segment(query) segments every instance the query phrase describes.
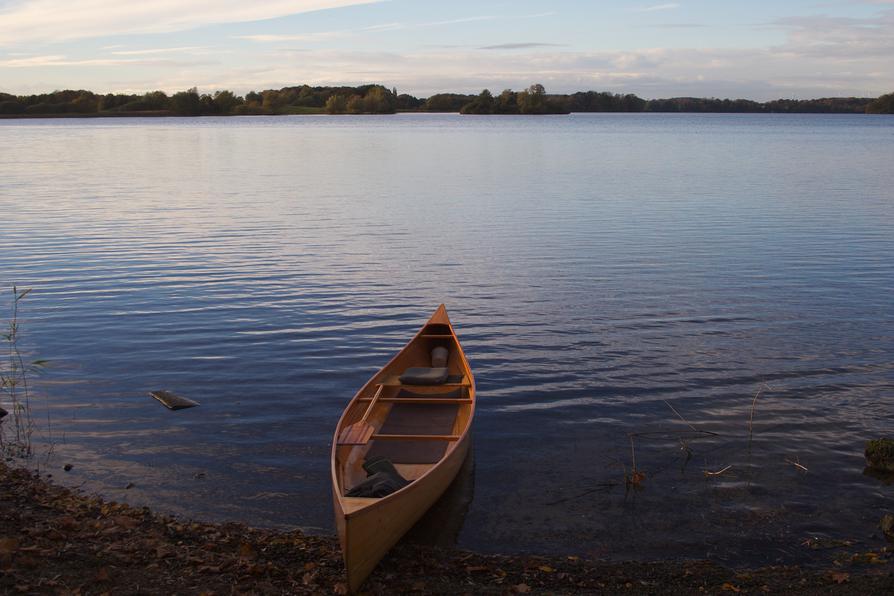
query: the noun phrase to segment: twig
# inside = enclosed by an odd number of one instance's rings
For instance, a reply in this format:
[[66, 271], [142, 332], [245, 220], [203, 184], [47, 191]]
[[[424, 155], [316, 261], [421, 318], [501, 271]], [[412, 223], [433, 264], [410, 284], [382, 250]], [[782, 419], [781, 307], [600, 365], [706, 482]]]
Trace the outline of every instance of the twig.
[[661, 400], [687, 425], [688, 427], [696, 432], [700, 432], [682, 416], [667, 400]]
[[688, 430], [669, 430], [665, 431], [646, 431], [634, 433], [629, 433], [630, 436], [637, 437], [661, 436], [668, 435], [682, 435], [684, 436], [692, 434], [693, 432], [697, 435], [701, 435], [720, 436], [719, 433], [703, 430], [696, 430], [692, 431]]
[[759, 397], [766, 387], [766, 389], [772, 389], [766, 383], [762, 383], [755, 395], [753, 399], [750, 413], [749, 424], [749, 430], [748, 449], [750, 454], [751, 449], [753, 433], [753, 421], [756, 407], [756, 403]]
[[732, 465], [729, 465], [724, 468], [718, 471], [714, 472], [707, 470], [703, 470], [704, 475], [707, 476], [716, 476], [721, 475], [725, 472], [732, 468]]
[[808, 468], [804, 466], [797, 461], [793, 461], [789, 459], [784, 460], [790, 464], [804, 471], [805, 472], [809, 472]]

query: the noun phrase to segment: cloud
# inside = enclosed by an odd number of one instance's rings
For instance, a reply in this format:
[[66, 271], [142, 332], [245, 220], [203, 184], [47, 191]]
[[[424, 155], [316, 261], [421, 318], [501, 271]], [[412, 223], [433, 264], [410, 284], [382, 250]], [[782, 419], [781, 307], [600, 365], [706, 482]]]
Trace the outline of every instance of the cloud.
[[478, 22], [540, 18], [555, 15], [554, 11], [533, 14], [496, 16], [490, 15], [471, 16], [439, 21], [410, 23], [394, 22], [358, 28], [306, 33], [284, 34], [253, 34], [234, 36], [234, 38], [264, 43], [271, 43], [287, 41], [314, 41], [347, 37], [365, 33], [388, 32], [399, 30], [405, 30], [420, 29]]
[[563, 44], [535, 42], [519, 42], [517, 43], [508, 43], [484, 46], [483, 46], [478, 49], [487, 50], [507, 50], [530, 49], [546, 47], [558, 47]]
[[638, 8], [634, 9], [634, 12], [642, 12], [640, 13], [672, 10], [680, 7], [679, 3], [666, 3], [664, 4], [656, 5], [645, 7]]
[[[151, 55], [173, 53], [189, 53], [204, 52], [208, 50], [208, 48], [199, 46], [189, 46], [185, 47], [157, 48], [133, 50], [121, 50], [111, 51], [110, 53], [114, 55], [126, 56], [137, 55]], [[122, 46], [114, 46], [118, 48]]]
[[[188, 61], [178, 61], [158, 59], [120, 58], [104, 58], [82, 59], [70, 58], [64, 55], [40, 55], [23, 58], [16, 58], [4, 60], [0, 60], [0, 68], [26, 68], [61, 67], [106, 66], [195, 66], [212, 64], [210, 62]], [[72, 85], [77, 88], [83, 85]]]
[[48, 42], [126, 34], [159, 33], [186, 30], [209, 24], [257, 21], [306, 12], [378, 2], [382, 0], [267, 0], [263, 2], [250, 2], [243, 0], [154, 0], [142, 2], [115, 0], [21, 0], [0, 12], [0, 47], [27, 42]]

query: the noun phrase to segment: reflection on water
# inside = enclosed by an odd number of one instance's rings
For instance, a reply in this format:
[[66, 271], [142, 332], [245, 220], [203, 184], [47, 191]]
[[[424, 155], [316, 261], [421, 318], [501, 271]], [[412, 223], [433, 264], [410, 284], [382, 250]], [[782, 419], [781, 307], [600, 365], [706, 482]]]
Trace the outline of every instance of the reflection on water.
[[[55, 363], [39, 385], [36, 405], [51, 407], [58, 465], [75, 464], [56, 478], [124, 500], [186, 515], [332, 532], [328, 447], [338, 416], [353, 393], [407, 341], [438, 303], [446, 302], [477, 378], [475, 491], [458, 544], [485, 551], [581, 552], [622, 558], [688, 556], [766, 563], [816, 557], [798, 546], [807, 535], [852, 539], [869, 548], [881, 513], [891, 505], [889, 487], [863, 473], [863, 441], [889, 433], [894, 421], [894, 168], [894, 120], [882, 116], [588, 115], [540, 119], [410, 115], [393, 117], [2, 121], [0, 163], [0, 283], [34, 287], [23, 312], [24, 347]], [[145, 394], [161, 387], [197, 401], [199, 408], [170, 413]], [[647, 474], [640, 491], [625, 492], [623, 477], [632, 465], [628, 433], [656, 432], [636, 442], [637, 467]], [[687, 425], [716, 434], [688, 439], [689, 462], [678, 435]], [[751, 399], [764, 382], [771, 386], [756, 403], [750, 440]]]
[[474, 445], [472, 445], [455, 479], [441, 497], [405, 536], [404, 540], [409, 543], [443, 547], [452, 547], [456, 546], [466, 518], [466, 514], [474, 498]]

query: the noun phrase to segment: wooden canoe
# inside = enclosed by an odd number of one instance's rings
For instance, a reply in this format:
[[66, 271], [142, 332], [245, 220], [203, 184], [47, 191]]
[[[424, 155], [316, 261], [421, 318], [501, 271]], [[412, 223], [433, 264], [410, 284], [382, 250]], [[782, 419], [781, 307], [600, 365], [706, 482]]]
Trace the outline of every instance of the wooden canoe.
[[[452, 482], [467, 455], [470, 442], [470, 429], [475, 407], [475, 382], [470, 368], [447, 314], [446, 308], [442, 303], [430, 319], [400, 352], [362, 387], [347, 406], [336, 428], [332, 446], [331, 467], [335, 518], [350, 590], [356, 591], [382, 558], [437, 500]], [[345, 493], [368, 478], [362, 464], [371, 457], [387, 457], [410, 484], [386, 496], [377, 498], [348, 497]], [[447, 366], [449, 375], [445, 383], [436, 385], [401, 384], [400, 377], [410, 367], [430, 367], [432, 349], [445, 346], [449, 351]], [[345, 437], [351, 435], [349, 427], [357, 427], [365, 413], [367, 422], [376, 430], [366, 444], [345, 444]]]

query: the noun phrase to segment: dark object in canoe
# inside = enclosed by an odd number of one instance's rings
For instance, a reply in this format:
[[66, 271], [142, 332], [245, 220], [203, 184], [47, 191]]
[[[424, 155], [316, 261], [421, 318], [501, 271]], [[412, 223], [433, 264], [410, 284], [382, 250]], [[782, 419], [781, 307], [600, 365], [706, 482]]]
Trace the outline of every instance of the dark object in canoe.
[[149, 395], [157, 400], [169, 409], [174, 410], [184, 409], [194, 407], [199, 405], [199, 403], [164, 390], [150, 392]]
[[8, 415], [8, 412], [4, 409], [1, 406], [0, 409], [0, 419], [1, 419]]

